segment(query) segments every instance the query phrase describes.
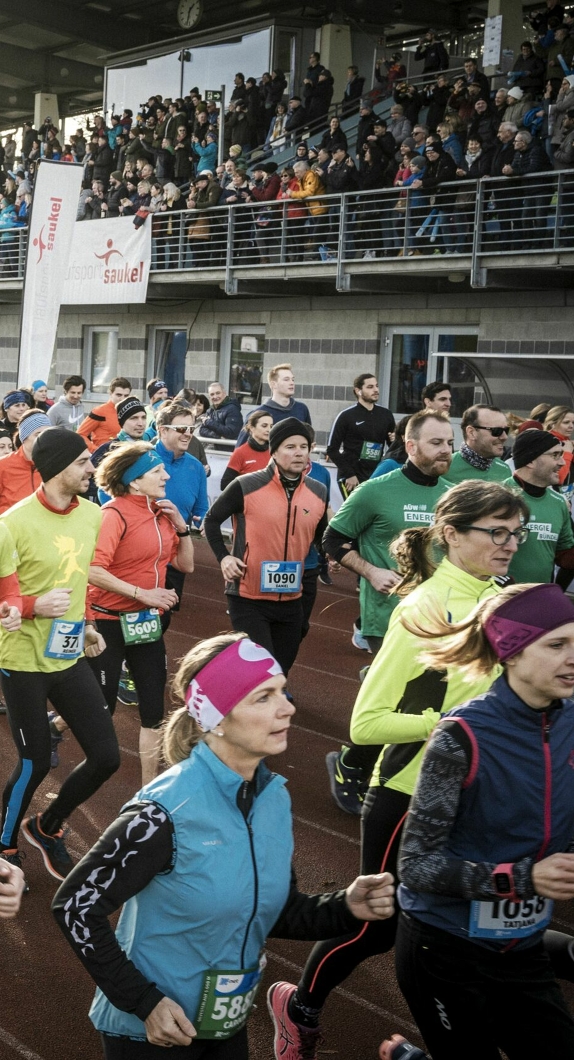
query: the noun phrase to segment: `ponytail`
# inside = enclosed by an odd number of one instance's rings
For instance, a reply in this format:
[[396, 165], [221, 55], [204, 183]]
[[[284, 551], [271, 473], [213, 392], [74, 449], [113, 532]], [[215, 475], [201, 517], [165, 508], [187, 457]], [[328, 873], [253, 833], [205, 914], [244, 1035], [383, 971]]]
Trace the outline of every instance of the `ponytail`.
[[163, 727], [162, 746], [162, 757], [168, 766], [174, 765], [188, 758], [195, 745], [201, 741], [204, 735], [195, 721], [188, 712], [186, 707], [181, 707], [170, 713]]
[[403, 531], [390, 545], [389, 552], [396, 562], [399, 572], [402, 576], [401, 581], [390, 591], [401, 597], [405, 597], [424, 581], [428, 580], [437, 568], [437, 563], [433, 560], [430, 547], [432, 540], [432, 527], [415, 527]]

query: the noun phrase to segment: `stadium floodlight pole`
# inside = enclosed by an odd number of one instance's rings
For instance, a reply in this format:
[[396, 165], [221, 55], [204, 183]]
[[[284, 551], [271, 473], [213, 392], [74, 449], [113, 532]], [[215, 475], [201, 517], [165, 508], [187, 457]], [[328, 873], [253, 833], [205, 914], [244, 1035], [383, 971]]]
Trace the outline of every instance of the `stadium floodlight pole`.
[[225, 85], [221, 85], [220, 91], [221, 95], [219, 106], [219, 126], [218, 149], [218, 163], [219, 165], [223, 164], [224, 158], [224, 123], [225, 101]]

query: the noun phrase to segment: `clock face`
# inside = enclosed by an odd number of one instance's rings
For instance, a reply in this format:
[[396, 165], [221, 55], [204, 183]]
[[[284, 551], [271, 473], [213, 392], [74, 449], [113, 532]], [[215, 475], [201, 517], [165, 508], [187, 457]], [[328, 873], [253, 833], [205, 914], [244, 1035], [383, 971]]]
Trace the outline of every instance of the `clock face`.
[[190, 29], [197, 25], [202, 18], [203, 10], [203, 5], [202, 0], [179, 0], [177, 15], [179, 25], [185, 29]]

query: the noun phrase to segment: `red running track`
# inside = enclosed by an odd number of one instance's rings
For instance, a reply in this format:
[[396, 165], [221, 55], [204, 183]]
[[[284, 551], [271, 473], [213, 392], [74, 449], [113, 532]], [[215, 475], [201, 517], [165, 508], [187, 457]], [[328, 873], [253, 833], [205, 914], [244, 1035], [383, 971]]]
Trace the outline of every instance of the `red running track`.
[[[297, 707], [287, 753], [276, 760], [276, 769], [288, 777], [295, 821], [296, 866], [301, 888], [312, 893], [347, 885], [359, 869], [359, 821], [339, 811], [330, 797], [324, 757], [348, 735], [348, 721], [358, 686], [358, 670], [369, 658], [351, 646], [350, 632], [359, 607], [353, 577], [341, 573], [331, 588], [320, 586], [310, 634], [303, 645], [289, 682]], [[0, 1060], [102, 1060], [99, 1039], [86, 1016], [94, 989], [91, 981], [63, 939], [48, 910], [56, 883], [45, 871], [39, 854], [23, 842], [27, 856], [25, 867], [31, 890], [16, 921], [1, 921], [2, 955], [0, 994]], [[319, 1060], [376, 1060], [379, 1042], [393, 1030], [420, 1042], [395, 981], [392, 954], [365, 962], [330, 998], [323, 1015], [324, 1042], [318, 1053]], [[120, 772], [69, 820], [68, 846], [74, 857], [86, 852], [122, 806], [140, 786], [137, 746], [139, 723], [137, 711], [119, 704], [115, 716], [122, 753]], [[187, 578], [183, 610], [175, 618], [167, 637], [171, 667], [195, 640], [229, 629], [220, 573], [206, 544], [201, 541], [196, 550], [196, 572]], [[311, 944], [273, 940], [268, 945], [268, 966], [258, 1008], [250, 1021], [251, 1060], [272, 1060], [271, 1026], [264, 1002], [265, 987], [277, 979], [296, 981]], [[47, 777], [31, 809], [40, 809], [66, 773], [82, 758], [79, 748], [70, 735], [60, 746], [61, 765]], [[8, 775], [15, 759], [5, 717], [0, 718], [0, 752], [4, 777]], [[574, 932], [574, 913], [563, 903], [554, 926]], [[574, 991], [568, 987], [570, 999], [574, 1006]]]

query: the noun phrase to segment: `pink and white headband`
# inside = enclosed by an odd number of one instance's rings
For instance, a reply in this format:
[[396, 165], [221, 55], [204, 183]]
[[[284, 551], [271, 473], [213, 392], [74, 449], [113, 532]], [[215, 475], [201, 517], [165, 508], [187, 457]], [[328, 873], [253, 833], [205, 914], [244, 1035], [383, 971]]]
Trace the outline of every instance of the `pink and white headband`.
[[282, 673], [281, 667], [275, 658], [264, 648], [245, 637], [232, 643], [202, 668], [192, 680], [186, 692], [185, 699], [188, 712], [196, 721], [204, 732], [211, 731], [245, 697], [268, 678]]

